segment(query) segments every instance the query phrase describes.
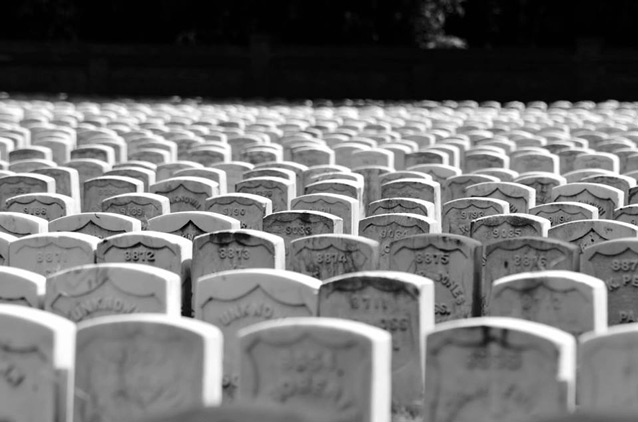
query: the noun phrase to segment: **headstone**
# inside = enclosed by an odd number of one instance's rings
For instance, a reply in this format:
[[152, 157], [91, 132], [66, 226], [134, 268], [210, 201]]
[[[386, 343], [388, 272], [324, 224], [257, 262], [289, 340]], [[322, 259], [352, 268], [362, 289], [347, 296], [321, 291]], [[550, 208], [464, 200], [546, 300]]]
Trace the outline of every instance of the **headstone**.
[[616, 221], [593, 219], [591, 220], [578, 220], [566, 223], [560, 224], [550, 228], [548, 232], [548, 237], [565, 241], [574, 244], [580, 248], [581, 253], [590, 247], [604, 241], [628, 237], [638, 237], [638, 227], [634, 226], [630, 224]]
[[597, 151], [595, 152], [579, 154], [574, 160], [574, 169], [599, 169], [608, 170], [617, 173], [619, 172], [619, 158], [614, 154]]
[[11, 242], [9, 246], [9, 261], [12, 267], [25, 269], [46, 276], [59, 271], [76, 266], [95, 263], [95, 252], [99, 240], [91, 236], [79, 233], [41, 233], [22, 237]]
[[636, 322], [638, 313], [638, 307], [633, 295], [638, 284], [638, 244], [638, 239], [634, 238], [622, 238], [598, 243], [589, 247], [581, 256], [581, 272], [603, 280], [607, 288], [608, 308], [608, 324], [613, 325]]
[[286, 251], [286, 268], [289, 269], [291, 264], [290, 243], [294, 240], [303, 237], [320, 234], [341, 234], [343, 231], [343, 220], [331, 214], [317, 211], [286, 211], [269, 214], [263, 219], [263, 231], [280, 236], [284, 239]]
[[465, 154], [464, 161], [464, 169], [466, 173], [472, 173], [480, 170], [492, 168], [508, 168], [510, 160], [508, 156], [497, 152], [483, 151], [469, 151]]
[[164, 196], [169, 199], [171, 212], [196, 211], [204, 211], [206, 199], [213, 196], [217, 196], [219, 192], [217, 183], [209, 180], [197, 177], [175, 177], [154, 184], [150, 186], [150, 191], [155, 194]]
[[103, 200], [117, 195], [131, 193], [143, 193], [144, 189], [143, 183], [139, 180], [130, 177], [118, 176], [103, 176], [85, 181], [83, 185], [83, 193], [82, 212], [99, 212], [101, 209], [101, 204]]
[[355, 272], [376, 270], [379, 263], [379, 242], [358, 236], [338, 234], [324, 234], [304, 237], [293, 240], [290, 244], [290, 270], [310, 276], [320, 280], [325, 280], [329, 278]]
[[363, 194], [361, 200], [363, 211], [365, 205], [378, 200], [382, 199], [381, 192], [381, 187], [380, 178], [384, 175], [395, 171], [389, 167], [371, 166], [369, 167], [361, 167], [353, 169], [353, 172], [363, 175], [364, 179]]
[[630, 205], [627, 205], [623, 207], [620, 207], [614, 210], [613, 219], [614, 221], [618, 221], [628, 223], [633, 225], [638, 226], [638, 204], [634, 204]]
[[189, 161], [174, 161], [176, 162], [162, 164], [158, 165], [156, 173], [156, 180], [159, 181], [165, 180], [173, 177], [176, 172], [181, 170], [188, 169], [204, 169], [203, 165], [195, 162]]
[[49, 232], [75, 232], [90, 235], [102, 239], [117, 234], [141, 230], [141, 224], [140, 220], [128, 216], [109, 213], [104, 213], [100, 212], [96, 213], [83, 213], [66, 216], [50, 221], [48, 226]]
[[[347, 420], [355, 422], [388, 422], [390, 418], [391, 358], [391, 336], [384, 330], [357, 322], [328, 318], [290, 318], [283, 321], [262, 322], [239, 331], [240, 377], [238, 393], [239, 402], [271, 404], [302, 412], [314, 420]], [[300, 389], [299, 385], [310, 385], [309, 389]]]
[[490, 302], [489, 315], [495, 316], [519, 318], [548, 325], [565, 331], [575, 336], [579, 336], [589, 331], [604, 332], [607, 328], [607, 289], [604, 282], [596, 278], [575, 272], [567, 271], [544, 271], [533, 273], [515, 274], [495, 280], [492, 289]]
[[452, 200], [444, 204], [442, 208], [442, 232], [461, 235], [469, 237], [471, 232], [470, 231], [472, 221], [479, 218], [495, 215], [509, 214], [509, 203], [500, 199], [484, 198], [473, 198], [469, 198]]
[[291, 210], [303, 210], [318, 211], [328, 213], [340, 218], [343, 220], [343, 233], [357, 236], [360, 211], [360, 206], [359, 201], [348, 196], [326, 193], [317, 193], [313, 194], [304, 195], [294, 198], [291, 202]]
[[615, 188], [598, 184], [590, 183], [570, 183], [566, 185], [555, 187], [552, 191], [552, 202], [568, 201], [579, 202], [595, 206], [599, 211], [599, 219], [611, 219], [613, 216], [613, 209], [624, 206], [624, 196], [623, 192]]
[[435, 303], [434, 312], [437, 323], [453, 319], [468, 318], [480, 314], [480, 267], [481, 244], [464, 236], [449, 234], [425, 234], [412, 236], [394, 241], [390, 244], [389, 259], [389, 269], [395, 271], [402, 271], [429, 278], [434, 282], [435, 294]]
[[80, 191], [79, 174], [76, 169], [65, 167], [55, 167], [53, 168], [42, 168], [34, 170], [33, 173], [39, 174], [51, 177], [55, 180], [56, 193], [72, 197], [75, 203], [80, 204]]
[[427, 334], [425, 340], [425, 399], [424, 414], [429, 422], [477, 420], [499, 422], [533, 420], [544, 414], [572, 411], [574, 406], [575, 351], [576, 347], [574, 337], [566, 332], [542, 324], [510, 318], [486, 317], [454, 321], [441, 324]]
[[422, 172], [431, 176], [433, 181], [443, 185], [445, 181], [449, 178], [459, 176], [462, 174], [461, 170], [457, 167], [449, 165], [437, 164], [424, 164], [408, 168], [411, 171], [415, 171]]
[[243, 269], [262, 268], [270, 268], [280, 270], [285, 270], [285, 250], [284, 241], [281, 237], [260, 231], [243, 229], [241, 230], [222, 230], [198, 236], [193, 240], [193, 255], [191, 267], [191, 278], [196, 283], [199, 278], [223, 271]]
[[561, 186], [566, 184], [565, 178], [556, 174], [540, 173], [527, 173], [527, 175], [523, 175], [515, 180], [515, 183], [530, 187], [535, 190], [536, 194], [535, 199], [536, 197], [535, 204], [540, 205], [551, 202], [551, 198], [554, 187]]
[[255, 167], [249, 163], [233, 161], [234, 162], [220, 163], [215, 163], [209, 167], [222, 170], [226, 172], [227, 190], [226, 188], [227, 193], [235, 193], [235, 185], [239, 182], [243, 180], [242, 176], [244, 172], [252, 169]]
[[618, 422], [635, 420], [637, 406], [634, 393], [635, 385], [633, 375], [635, 366], [634, 361], [638, 344], [638, 337], [635, 323], [621, 326], [610, 327], [608, 331], [587, 333], [580, 338], [578, 354], [578, 369], [577, 398], [581, 412], [595, 412], [596, 417], [586, 418], [581, 415], [576, 415], [579, 421], [588, 422], [609, 421]]
[[203, 178], [214, 182], [218, 184], [219, 194], [227, 194], [227, 185], [228, 185], [226, 172], [223, 170], [215, 168], [191, 168], [189, 169], [183, 169], [176, 172], [172, 177], [194, 177]]
[[295, 412], [270, 406], [256, 406], [248, 404], [234, 405], [225, 405], [217, 407], [197, 407], [179, 412], [170, 412], [170, 414], [148, 418], [143, 421], [148, 422], [243, 422], [257, 420], [264, 422], [311, 422], [304, 416], [302, 412]]
[[436, 217], [435, 205], [431, 202], [418, 199], [408, 198], [388, 198], [372, 202], [368, 205], [366, 213], [367, 216], [371, 216], [380, 214], [401, 213], [408, 213], [421, 215], [432, 218]]
[[529, 214], [539, 216], [549, 220], [552, 226], [577, 220], [598, 219], [598, 210], [595, 206], [577, 202], [553, 202], [530, 208]]
[[379, 242], [380, 259], [379, 262], [379, 269], [384, 270], [389, 269], [390, 259], [390, 243], [396, 240], [415, 235], [441, 232], [441, 226], [439, 222], [431, 218], [415, 214], [393, 213], [389, 214], [380, 214], [362, 219], [359, 223], [359, 235]]
[[577, 246], [559, 239], [554, 239], [524, 236], [519, 238], [505, 239], [490, 243], [484, 246], [482, 279], [483, 285], [483, 313], [486, 314], [489, 310], [492, 286], [495, 280], [515, 274], [554, 270], [579, 271], [580, 252]]
[[475, 174], [486, 175], [496, 177], [502, 182], [513, 182], [515, 178], [519, 177], [519, 173], [513, 170], [505, 168], [489, 168], [487, 169], [478, 170], [471, 173]]
[[130, 421], [145, 417], [159, 416], [200, 406], [212, 406], [221, 404], [222, 360], [223, 341], [221, 332], [216, 327], [191, 319], [152, 314], [108, 316], [81, 323], [78, 327], [75, 372], [75, 390], [83, 393], [75, 398], [75, 422], [87, 422]]
[[432, 182], [419, 179], [402, 179], [386, 183], [381, 186], [381, 198], [414, 198], [433, 203], [435, 214], [431, 217], [441, 222], [441, 199], [440, 184], [436, 182]]
[[5, 209], [9, 212], [22, 213], [42, 218], [48, 221], [58, 218], [77, 213], [78, 211], [78, 204], [71, 198], [64, 195], [49, 193], [35, 193], [33, 194], [26, 194], [18, 195], [13, 197], [7, 198]]
[[36, 193], [55, 193], [55, 180], [50, 177], [33, 173], [18, 173], [14, 175], [0, 177], [0, 206], [1, 204], [4, 211], [5, 209], [6, 201], [8, 198], [23, 194]]
[[0, 233], [5, 233], [16, 237], [20, 237], [32, 234], [41, 233], [46, 233], [48, 230], [48, 222], [43, 218], [15, 212], [3, 211], [5, 212], [0, 212]]
[[442, 204], [456, 199], [462, 199], [466, 197], [465, 188], [475, 184], [487, 182], [499, 182], [500, 180], [493, 176], [474, 174], [464, 174], [455, 176], [447, 178], [441, 187]]
[[156, 179], [156, 175], [155, 171], [150, 169], [132, 165], [130, 166], [118, 167], [104, 173], [104, 176], [118, 176], [129, 177], [143, 182], [145, 192], [148, 192], [150, 185], [154, 184]]
[[225, 271], [199, 278], [194, 302], [195, 318], [218, 327], [224, 335], [224, 376], [223, 381], [224, 403], [231, 402], [235, 398], [239, 375], [239, 347], [237, 334], [240, 329], [262, 321], [292, 317], [308, 317], [315, 316], [317, 312], [317, 294], [320, 284], [318, 280], [299, 274], [287, 271], [262, 268]]
[[259, 195], [240, 193], [236, 194], [229, 194], [208, 198], [205, 205], [207, 211], [219, 214], [239, 220], [242, 229], [262, 230], [263, 224], [263, 218], [267, 215], [272, 213], [272, 200]]
[[470, 237], [479, 241], [484, 244], [505, 239], [516, 238], [525, 236], [538, 237], [547, 237], [551, 224], [548, 220], [542, 217], [519, 213], [510, 214], [492, 215], [472, 220], [470, 227]]
[[[0, 269], [0, 278], [2, 281], [0, 284], [0, 304], [6, 304], [19, 305], [39, 309], [43, 308], [46, 285], [46, 278], [39, 274], [22, 269], [2, 266]], [[2, 257], [3, 261], [7, 255], [5, 254]]]
[[308, 166], [294, 162], [288, 161], [283, 162], [269, 162], [261, 163], [255, 166], [255, 169], [266, 167], [269, 168], [278, 168], [293, 171], [295, 175], [296, 192], [296, 196], [303, 195], [304, 185], [304, 171], [308, 170]]
[[503, 182], [487, 182], [469, 186], [465, 190], [467, 196], [472, 197], [480, 197], [503, 200], [510, 203], [510, 213], [527, 213], [529, 209], [535, 206], [536, 193], [534, 189], [517, 183]]
[[141, 221], [143, 230], [146, 230], [149, 220], [154, 217], [165, 214], [170, 213], [170, 206], [169, 199], [165, 196], [149, 193], [140, 193], [138, 194], [133, 193], [129, 194], [123, 194], [108, 198], [102, 201], [102, 212], [119, 214], [135, 218]]
[[196, 236], [221, 230], [236, 230], [240, 228], [240, 221], [230, 217], [226, 217], [215, 213], [202, 211], [183, 211], [158, 216], [149, 220], [148, 225], [148, 230], [162, 232], [180, 236], [192, 241]]
[[545, 172], [559, 174], [559, 157], [552, 154], [545, 154], [533, 152], [525, 152], [511, 158], [511, 169], [521, 173], [540, 171], [538, 172]]
[[423, 404], [423, 389], [422, 346], [421, 341], [426, 332], [434, 328], [434, 283], [428, 279], [401, 272], [387, 271], [369, 271], [344, 275], [327, 280], [319, 289], [319, 316], [354, 320], [378, 327], [390, 333], [392, 337], [392, 413], [413, 421], [421, 415]]
[[582, 179], [582, 183], [595, 183], [604, 185], [614, 187], [622, 191], [627, 202], [629, 195], [629, 191], [631, 188], [636, 186], [636, 179], [628, 176], [622, 175], [592, 175], [594, 176], [589, 176]]
[[64, 270], [51, 275], [47, 279], [45, 310], [71, 320], [76, 323], [103, 316], [136, 313], [159, 313], [179, 318], [181, 310], [181, 281], [178, 275], [168, 271], [136, 264], [90, 264]]
[[71, 422], [74, 387], [73, 379], [75, 334], [77, 329], [73, 323], [62, 318], [43, 311], [22, 306], [2, 304], [0, 308], [0, 330], [2, 337], [0, 344], [3, 366], [3, 381], [0, 385], [0, 420], [8, 421]]
[[272, 201], [272, 212], [286, 211], [290, 209], [290, 202], [295, 195], [295, 189], [294, 182], [285, 179], [272, 177], [262, 177], [258, 178], [248, 179], [237, 183], [235, 189], [236, 193], [241, 193], [252, 194], [264, 197]]

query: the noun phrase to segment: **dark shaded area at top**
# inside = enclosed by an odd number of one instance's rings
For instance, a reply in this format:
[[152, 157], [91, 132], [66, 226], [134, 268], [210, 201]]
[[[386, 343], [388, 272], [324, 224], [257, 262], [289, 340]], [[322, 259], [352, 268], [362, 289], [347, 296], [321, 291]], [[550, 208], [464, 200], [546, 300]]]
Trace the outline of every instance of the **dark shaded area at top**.
[[[31, 41], [61, 41], [115, 44], [229, 44], [246, 45], [254, 35], [268, 35], [274, 43], [310, 45], [415, 45], [414, 19], [419, 6], [424, 0], [111, 0], [20, 0], [2, 2], [1, 11], [0, 40]], [[446, 33], [464, 38], [470, 47], [572, 47], [578, 39], [592, 37], [601, 39], [606, 46], [634, 47], [638, 40], [638, 0], [468, 0], [463, 3], [465, 13], [461, 16], [449, 16], [445, 27]]]

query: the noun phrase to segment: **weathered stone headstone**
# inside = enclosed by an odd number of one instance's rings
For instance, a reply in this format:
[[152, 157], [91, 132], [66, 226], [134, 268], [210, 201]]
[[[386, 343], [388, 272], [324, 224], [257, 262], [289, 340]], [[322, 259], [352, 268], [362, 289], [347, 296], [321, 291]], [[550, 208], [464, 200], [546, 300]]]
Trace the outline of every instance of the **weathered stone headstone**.
[[409, 168], [410, 171], [416, 171], [424, 173], [429, 175], [433, 178], [431, 179], [441, 185], [449, 178], [459, 176], [462, 174], [461, 170], [456, 166], [440, 164], [421, 164], [423, 165], [414, 166]]
[[569, 184], [556, 187], [552, 189], [552, 202], [559, 202], [564, 201], [579, 202], [595, 206], [599, 211], [599, 219], [611, 219], [613, 216], [613, 210], [625, 205], [623, 192], [616, 188], [592, 183], [569, 183]]
[[492, 215], [472, 220], [470, 224], [470, 237], [479, 241], [484, 244], [505, 239], [516, 238], [525, 236], [538, 237], [547, 237], [551, 224], [548, 220], [542, 217], [519, 213], [510, 214]]
[[577, 155], [574, 160], [574, 169], [600, 169], [607, 170], [618, 173], [619, 169], [619, 158], [614, 154], [597, 151]]
[[79, 174], [76, 169], [65, 167], [55, 167], [53, 168], [42, 168], [33, 170], [33, 173], [39, 174], [51, 177], [55, 180], [56, 193], [72, 197], [75, 203], [80, 204], [80, 189]]
[[378, 268], [384, 270], [389, 269], [390, 261], [390, 243], [396, 240], [411, 236], [430, 233], [441, 233], [441, 224], [436, 220], [416, 214], [392, 213], [371, 216], [361, 220], [359, 224], [359, 235], [379, 242], [380, 259]]
[[554, 239], [524, 236], [517, 238], [505, 239], [489, 243], [484, 247], [482, 279], [483, 285], [483, 312], [488, 313], [492, 287], [495, 280], [511, 275], [549, 270], [579, 271], [580, 252], [577, 246], [558, 239]]
[[11, 266], [28, 270], [47, 276], [58, 271], [80, 265], [91, 264], [95, 262], [95, 253], [99, 238], [79, 233], [42, 233], [25, 236], [15, 240], [9, 244], [9, 261]]
[[261, 268], [243, 270], [225, 271], [199, 278], [197, 282], [194, 302], [195, 318], [218, 327], [224, 335], [224, 376], [223, 381], [224, 403], [231, 402], [235, 398], [239, 375], [239, 348], [237, 332], [241, 329], [261, 321], [291, 317], [309, 317], [317, 315], [317, 292], [321, 283], [317, 280], [307, 276], [287, 271]]
[[123, 194], [108, 198], [102, 201], [102, 212], [119, 214], [135, 218], [141, 221], [142, 229], [146, 230], [149, 220], [154, 217], [166, 214], [170, 212], [170, 203], [168, 198], [161, 195], [150, 193], [140, 193], [138, 194], [133, 193], [129, 194]]
[[2, 334], [0, 342], [3, 370], [3, 381], [0, 385], [0, 419], [7, 421], [71, 422], [73, 411], [72, 407], [74, 391], [73, 372], [75, 355], [74, 351], [76, 328], [72, 322], [40, 310], [22, 306], [2, 304], [0, 308], [0, 330]]
[[549, 220], [552, 226], [577, 220], [598, 219], [598, 210], [595, 206], [577, 202], [553, 202], [530, 208], [529, 213], [532, 215], [540, 216]]
[[116, 176], [129, 177], [143, 182], [145, 192], [148, 192], [150, 185], [154, 184], [156, 180], [156, 174], [154, 170], [137, 166], [130, 166], [118, 167], [104, 173], [104, 176]]
[[519, 318], [552, 326], [576, 336], [592, 331], [601, 332], [605, 331], [607, 327], [607, 289], [604, 283], [600, 279], [570, 271], [542, 271], [534, 273], [514, 274], [494, 281], [491, 293], [489, 315], [495, 316]]
[[[240, 369], [238, 396], [240, 402], [271, 404], [300, 411], [314, 419], [331, 420], [347, 420], [355, 422], [388, 422], [390, 418], [391, 354], [391, 336], [384, 330], [357, 322], [330, 318], [290, 318], [283, 321], [263, 322], [239, 331]], [[309, 389], [300, 389], [299, 385], [310, 385]]]
[[48, 277], [45, 301], [45, 310], [69, 319], [76, 323], [90, 319], [109, 315], [138, 313], [160, 313], [176, 317], [180, 317], [181, 307], [181, 281], [178, 275], [168, 271], [136, 264], [107, 264], [101, 263], [70, 268], [53, 274]]
[[117, 234], [141, 230], [141, 224], [140, 220], [128, 216], [109, 213], [81, 213], [58, 218], [49, 222], [48, 228], [49, 232], [75, 232], [90, 235], [102, 239]]
[[181, 170], [188, 169], [204, 169], [203, 165], [195, 162], [189, 161], [174, 161], [176, 162], [167, 163], [158, 165], [156, 172], [156, 181], [161, 181], [173, 177], [175, 173]]
[[223, 344], [221, 332], [214, 326], [190, 319], [151, 314], [109, 316], [84, 322], [78, 326], [75, 372], [75, 390], [83, 393], [75, 397], [75, 422], [101, 422], [134, 420], [145, 417], [160, 416], [167, 413], [202, 406], [215, 406], [221, 403], [222, 366]]
[[[635, 418], [637, 407], [634, 393], [635, 385], [633, 374], [635, 373], [635, 360], [638, 344], [638, 334], [635, 323], [621, 326], [610, 327], [608, 331], [587, 333], [580, 338], [578, 354], [578, 372], [577, 397], [579, 408], [584, 412], [596, 412], [598, 418], [584, 419], [580, 414], [578, 420], [583, 422], [612, 421], [616, 422], [629, 421]], [[621, 413], [626, 418], [620, 418]]]
[[465, 154], [464, 161], [464, 169], [466, 173], [472, 173], [480, 170], [494, 168], [508, 168], [510, 160], [508, 156], [497, 152], [485, 151], [469, 151]]
[[263, 218], [267, 215], [272, 213], [272, 201], [265, 197], [258, 195], [243, 193], [229, 194], [208, 198], [205, 205], [207, 211], [219, 214], [239, 220], [242, 229], [261, 230], [263, 226]]
[[381, 192], [381, 187], [380, 178], [384, 175], [395, 171], [389, 167], [373, 166], [361, 167], [353, 169], [353, 172], [361, 174], [364, 178], [363, 194], [361, 200], [363, 210], [365, 205], [380, 199], [382, 199]]
[[418, 179], [402, 179], [390, 182], [381, 186], [381, 198], [414, 198], [430, 202], [434, 204], [435, 215], [431, 217], [441, 222], [441, 198], [440, 185], [438, 182], [434, 182]]
[[441, 187], [441, 196], [442, 204], [456, 199], [462, 199], [466, 197], [465, 188], [475, 184], [489, 182], [500, 182], [498, 178], [492, 176], [477, 174], [461, 174], [463, 175], [453, 176], [445, 180], [445, 181]]
[[259, 178], [247, 179], [237, 183], [235, 189], [236, 192], [241, 193], [252, 194], [264, 197], [272, 201], [272, 212], [286, 211], [290, 209], [290, 202], [295, 195], [295, 189], [294, 182], [285, 179], [273, 177], [261, 177]]
[[79, 206], [73, 199], [67, 196], [53, 193], [37, 193], [33, 194], [26, 194], [18, 195], [13, 197], [7, 198], [5, 209], [10, 212], [21, 213], [42, 218], [48, 221], [58, 218], [77, 213]]
[[15, 212], [3, 211], [5, 212], [0, 212], [0, 233], [5, 233], [13, 236], [20, 237], [32, 234], [41, 233], [46, 233], [48, 230], [48, 222], [43, 218]]
[[380, 214], [399, 213], [409, 213], [421, 215], [432, 218], [436, 218], [435, 205], [431, 202], [418, 199], [408, 198], [388, 198], [372, 202], [373, 203], [368, 204], [366, 215], [371, 216]]
[[[2, 281], [0, 284], [0, 304], [8, 304], [25, 306], [35, 308], [43, 308], [44, 297], [46, 286], [46, 278], [39, 274], [22, 269], [2, 266], [0, 269], [0, 278]], [[4, 261], [6, 254], [2, 258]]]
[[580, 249], [581, 253], [590, 247], [604, 241], [628, 237], [638, 237], [638, 227], [630, 224], [616, 221], [604, 220], [578, 220], [557, 225], [550, 228], [547, 237], [565, 241], [577, 245]]
[[226, 174], [227, 189], [226, 190], [227, 193], [234, 193], [236, 184], [243, 180], [242, 176], [244, 172], [248, 171], [254, 168], [254, 165], [244, 162], [231, 161], [233, 162], [221, 163], [217, 163], [210, 165], [211, 168], [223, 170]]
[[6, 201], [8, 198], [23, 194], [36, 193], [55, 193], [55, 180], [51, 177], [33, 173], [16, 173], [18, 174], [0, 177], [0, 204], [5, 211]]
[[85, 181], [83, 185], [82, 208], [82, 212], [97, 212], [101, 211], [101, 204], [103, 200], [117, 195], [131, 193], [143, 193], [144, 189], [143, 182], [129, 177], [121, 176], [103, 176]]
[[305, 210], [325, 212], [337, 216], [343, 220], [343, 232], [347, 234], [357, 235], [360, 211], [360, 205], [359, 201], [344, 195], [340, 195], [327, 193], [318, 193], [314, 194], [303, 195], [295, 198], [291, 201], [291, 210]]
[[542, 324], [510, 318], [485, 317], [466, 320], [451, 321], [440, 325], [426, 335], [425, 366], [425, 398], [424, 418], [430, 422], [448, 422], [478, 420], [498, 422], [533, 420], [544, 414], [572, 411], [574, 406], [575, 350], [575, 337], [565, 332]]
[[631, 188], [636, 186], [636, 179], [628, 176], [615, 174], [617, 175], [595, 175], [586, 177], [581, 180], [582, 183], [595, 183], [604, 185], [614, 187], [620, 190], [624, 193], [625, 200], [627, 201], [629, 197], [629, 191]]
[[536, 193], [534, 189], [517, 183], [503, 182], [487, 182], [469, 186], [465, 190], [466, 195], [470, 197], [480, 197], [503, 200], [510, 203], [510, 213], [527, 213], [530, 208], [535, 206]]
[[555, 155], [533, 152], [525, 152], [512, 157], [511, 162], [511, 169], [520, 173], [533, 172], [537, 171], [559, 174], [559, 157]]
[[389, 332], [392, 337], [392, 413], [409, 421], [421, 415], [423, 403], [422, 339], [426, 332], [434, 328], [434, 284], [431, 280], [401, 272], [387, 271], [370, 271], [349, 274], [329, 279], [319, 288], [319, 316], [326, 317], [349, 319], [376, 326]]
[[310, 276], [320, 280], [325, 280], [329, 278], [355, 272], [376, 270], [379, 263], [379, 243], [373, 240], [358, 236], [337, 234], [324, 234], [305, 237], [293, 240], [290, 244], [290, 270]]
[[149, 220], [148, 225], [148, 230], [172, 234], [180, 236], [192, 241], [196, 236], [221, 230], [236, 230], [240, 228], [240, 224], [239, 220], [210, 212], [200, 211], [186, 211], [167, 214], [155, 217]]
[[471, 232], [470, 231], [472, 220], [493, 215], [509, 214], [509, 203], [500, 199], [484, 198], [466, 198], [453, 200], [443, 204], [442, 211], [442, 232], [446, 233], [463, 235], [469, 237]]
[[222, 271], [255, 268], [268, 268], [285, 270], [285, 251], [284, 240], [279, 236], [255, 230], [223, 230], [198, 236], [193, 240], [193, 254], [191, 268], [191, 276], [195, 283], [201, 277]]
[[308, 166], [294, 162], [287, 161], [283, 162], [269, 162], [261, 163], [255, 166], [255, 169], [264, 168], [276, 168], [288, 170], [294, 172], [295, 176], [296, 192], [296, 196], [303, 195], [304, 187], [304, 172], [308, 170]]
[[536, 191], [535, 203], [538, 205], [545, 204], [551, 202], [551, 198], [554, 187], [561, 186], [566, 184], [565, 178], [556, 174], [540, 173], [527, 173], [516, 179], [515, 178], [515, 183], [530, 187]]
[[205, 207], [206, 198], [217, 196], [219, 192], [217, 183], [209, 180], [197, 177], [174, 177], [154, 184], [150, 186], [150, 191], [155, 194], [164, 196], [169, 199], [171, 212], [194, 211], [203, 211]]

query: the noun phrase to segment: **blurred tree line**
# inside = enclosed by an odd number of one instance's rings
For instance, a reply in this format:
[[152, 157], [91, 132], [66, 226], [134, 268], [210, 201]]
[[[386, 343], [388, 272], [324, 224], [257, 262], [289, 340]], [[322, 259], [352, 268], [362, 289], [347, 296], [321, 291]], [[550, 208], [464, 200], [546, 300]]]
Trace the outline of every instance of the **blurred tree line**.
[[638, 1], [631, 0], [314, 0], [87, 0], [21, 0], [3, 2], [1, 11], [0, 40], [60, 41], [105, 43], [212, 44], [247, 44], [253, 35], [268, 35], [274, 42], [311, 45], [334, 44], [418, 46], [423, 48], [452, 47], [544, 46], [567, 46], [584, 37], [597, 37], [612, 45], [633, 46], [638, 38], [638, 26], [634, 22], [638, 12]]

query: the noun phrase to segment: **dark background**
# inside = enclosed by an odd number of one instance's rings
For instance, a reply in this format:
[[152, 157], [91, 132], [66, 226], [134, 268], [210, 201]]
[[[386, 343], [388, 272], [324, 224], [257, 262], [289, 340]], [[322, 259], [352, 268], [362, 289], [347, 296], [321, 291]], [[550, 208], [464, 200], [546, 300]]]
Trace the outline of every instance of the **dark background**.
[[24, 0], [3, 2], [0, 14], [0, 90], [30, 92], [67, 92], [74, 94], [129, 95], [173, 95], [219, 97], [246, 97], [331, 98], [354, 97], [399, 99], [430, 98], [519, 100], [590, 99], [638, 99], [638, 1], [630, 0], [237, 0], [224, 1], [206, 0]]

